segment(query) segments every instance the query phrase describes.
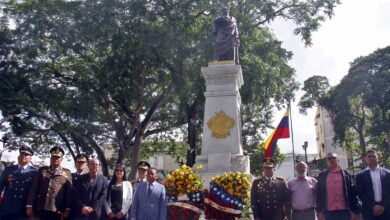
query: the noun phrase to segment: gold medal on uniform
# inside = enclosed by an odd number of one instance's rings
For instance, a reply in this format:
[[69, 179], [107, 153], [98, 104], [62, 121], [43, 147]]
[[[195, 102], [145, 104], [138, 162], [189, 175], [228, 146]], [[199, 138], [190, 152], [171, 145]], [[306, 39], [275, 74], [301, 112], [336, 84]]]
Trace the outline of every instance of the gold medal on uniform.
[[12, 187], [14, 179], [13, 180], [13, 175], [8, 175], [7, 180], [8, 184], [10, 188]]

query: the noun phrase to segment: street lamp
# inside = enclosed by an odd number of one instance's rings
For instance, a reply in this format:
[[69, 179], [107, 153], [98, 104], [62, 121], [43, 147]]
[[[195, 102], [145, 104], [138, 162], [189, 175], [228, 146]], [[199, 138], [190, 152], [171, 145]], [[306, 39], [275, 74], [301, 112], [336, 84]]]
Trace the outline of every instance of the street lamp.
[[304, 148], [305, 154], [305, 162], [308, 163], [307, 152], [308, 145], [308, 141], [305, 141], [303, 145], [302, 146], [303, 150]]

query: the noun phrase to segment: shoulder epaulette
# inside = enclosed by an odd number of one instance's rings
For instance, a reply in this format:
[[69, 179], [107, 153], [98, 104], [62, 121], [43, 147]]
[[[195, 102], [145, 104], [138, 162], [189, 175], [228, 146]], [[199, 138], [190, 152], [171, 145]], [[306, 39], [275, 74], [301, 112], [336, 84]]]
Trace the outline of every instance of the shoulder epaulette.
[[49, 168], [49, 166], [43, 166], [39, 167], [39, 170], [44, 170]]
[[66, 168], [64, 168], [62, 167], [63, 170], [67, 172], [70, 172], [70, 170]]
[[285, 178], [277, 176], [276, 175], [275, 180], [278, 182], [285, 182]]
[[255, 182], [258, 181], [256, 182], [261, 181], [262, 177], [258, 177], [254, 179], [253, 182]]

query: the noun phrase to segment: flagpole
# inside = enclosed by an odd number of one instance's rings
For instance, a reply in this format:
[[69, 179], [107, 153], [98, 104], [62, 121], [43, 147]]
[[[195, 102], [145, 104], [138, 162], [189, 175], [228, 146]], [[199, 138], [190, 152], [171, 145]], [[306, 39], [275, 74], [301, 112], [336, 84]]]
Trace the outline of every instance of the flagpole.
[[294, 140], [293, 129], [292, 118], [291, 107], [291, 103], [290, 100], [288, 104], [289, 114], [290, 125], [291, 137], [292, 146], [293, 162], [293, 174], [295, 177], [295, 153]]

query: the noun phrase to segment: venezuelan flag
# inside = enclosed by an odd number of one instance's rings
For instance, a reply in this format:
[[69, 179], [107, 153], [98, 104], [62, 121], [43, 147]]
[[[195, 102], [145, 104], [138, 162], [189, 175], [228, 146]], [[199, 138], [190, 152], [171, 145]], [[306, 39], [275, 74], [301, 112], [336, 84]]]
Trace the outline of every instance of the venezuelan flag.
[[288, 108], [278, 126], [272, 133], [266, 141], [264, 145], [265, 150], [266, 148], [265, 158], [272, 158], [274, 154], [276, 146], [278, 139], [288, 138], [290, 137], [289, 128], [289, 117]]

